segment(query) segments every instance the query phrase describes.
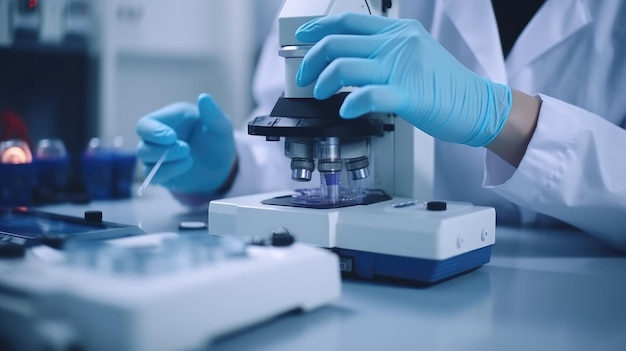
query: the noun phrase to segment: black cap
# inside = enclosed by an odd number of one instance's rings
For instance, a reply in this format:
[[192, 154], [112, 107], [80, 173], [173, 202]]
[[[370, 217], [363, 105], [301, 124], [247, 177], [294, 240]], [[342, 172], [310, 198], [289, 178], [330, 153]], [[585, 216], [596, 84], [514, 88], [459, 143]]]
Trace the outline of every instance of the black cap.
[[25, 257], [26, 249], [24, 246], [10, 242], [0, 242], [0, 258], [21, 258]]
[[103, 215], [102, 211], [92, 210], [88, 211], [84, 211], [84, 218], [86, 222], [95, 223], [101, 223], [102, 221]]

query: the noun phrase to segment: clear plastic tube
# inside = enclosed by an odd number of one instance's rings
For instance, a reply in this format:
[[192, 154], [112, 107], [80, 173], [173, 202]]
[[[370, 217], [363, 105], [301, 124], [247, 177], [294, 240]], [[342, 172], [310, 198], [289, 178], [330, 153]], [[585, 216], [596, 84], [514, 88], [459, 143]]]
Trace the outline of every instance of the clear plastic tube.
[[137, 196], [141, 197], [143, 194], [144, 189], [148, 186], [155, 175], [157, 171], [158, 171], [165, 159], [170, 149], [167, 149], [157, 161], [140, 186], [137, 191]]

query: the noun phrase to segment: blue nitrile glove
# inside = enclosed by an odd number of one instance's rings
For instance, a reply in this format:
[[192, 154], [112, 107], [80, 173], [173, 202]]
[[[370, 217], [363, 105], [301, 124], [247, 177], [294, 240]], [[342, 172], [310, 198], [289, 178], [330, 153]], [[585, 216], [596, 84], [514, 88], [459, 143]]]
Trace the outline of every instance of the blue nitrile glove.
[[136, 126], [137, 133], [142, 140], [138, 146], [138, 157], [146, 166], [146, 174], [150, 170], [165, 151], [169, 150], [164, 162], [153, 178], [152, 183], [161, 185], [176, 193], [190, 193], [202, 195], [213, 195], [225, 184], [236, 161], [236, 152], [232, 122], [209, 95], [201, 94], [197, 101], [197, 106], [186, 102], [175, 103], [150, 113], [140, 119]]
[[305, 86], [317, 81], [313, 91], [316, 99], [326, 99], [343, 87], [353, 86], [361, 87], [347, 96], [340, 110], [342, 118], [354, 118], [370, 112], [394, 113], [432, 136], [446, 141], [476, 146], [486, 146], [495, 138], [505, 124], [511, 108], [512, 95], [509, 86], [494, 83], [479, 76], [462, 65], [428, 33], [417, 20], [397, 19], [351, 13], [329, 16], [310, 21], [299, 28], [296, 34], [298, 40], [309, 43], [316, 43], [306, 55], [299, 69], [296, 79], [298, 85]]

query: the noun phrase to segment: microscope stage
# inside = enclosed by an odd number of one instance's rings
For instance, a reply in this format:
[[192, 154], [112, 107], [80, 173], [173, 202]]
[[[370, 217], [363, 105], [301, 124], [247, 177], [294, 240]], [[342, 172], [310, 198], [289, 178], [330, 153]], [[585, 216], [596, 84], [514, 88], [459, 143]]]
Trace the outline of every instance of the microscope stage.
[[475, 206], [466, 202], [421, 201], [404, 198], [397, 198], [372, 204], [328, 209], [318, 209], [262, 204], [269, 198], [284, 196], [289, 193], [282, 192], [238, 197], [211, 201], [209, 208], [209, 231], [214, 234], [253, 238], [257, 236], [265, 236], [276, 231], [287, 231], [295, 237], [296, 241], [330, 249], [340, 256], [340, 267], [345, 276], [369, 279], [396, 279], [426, 283], [433, 283], [479, 267], [490, 261], [491, 247], [495, 241], [495, 209], [488, 207]]

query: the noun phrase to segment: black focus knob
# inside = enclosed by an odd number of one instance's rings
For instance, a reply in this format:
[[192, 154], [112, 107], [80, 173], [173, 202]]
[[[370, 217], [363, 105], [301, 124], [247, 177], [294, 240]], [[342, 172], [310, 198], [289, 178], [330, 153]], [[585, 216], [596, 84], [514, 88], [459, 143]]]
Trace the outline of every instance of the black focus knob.
[[447, 209], [447, 203], [443, 201], [430, 201], [426, 203], [427, 210], [434, 211], [443, 211]]
[[292, 245], [295, 241], [295, 239], [289, 232], [286, 228], [281, 227], [273, 231], [271, 239], [271, 244], [272, 246], [281, 247], [288, 246]]

